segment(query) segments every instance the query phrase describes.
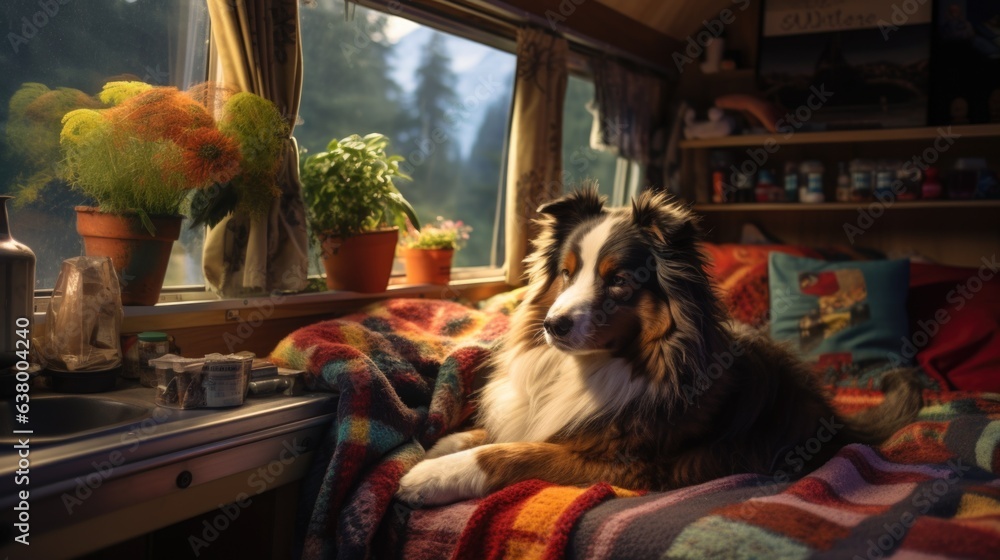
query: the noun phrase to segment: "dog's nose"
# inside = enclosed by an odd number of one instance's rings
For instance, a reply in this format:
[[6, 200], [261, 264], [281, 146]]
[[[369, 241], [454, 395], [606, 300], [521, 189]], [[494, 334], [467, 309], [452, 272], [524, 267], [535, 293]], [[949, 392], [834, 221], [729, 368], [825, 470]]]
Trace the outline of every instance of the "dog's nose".
[[543, 322], [544, 329], [551, 335], [561, 337], [569, 333], [573, 327], [573, 320], [569, 317], [565, 315], [555, 317], [547, 317]]

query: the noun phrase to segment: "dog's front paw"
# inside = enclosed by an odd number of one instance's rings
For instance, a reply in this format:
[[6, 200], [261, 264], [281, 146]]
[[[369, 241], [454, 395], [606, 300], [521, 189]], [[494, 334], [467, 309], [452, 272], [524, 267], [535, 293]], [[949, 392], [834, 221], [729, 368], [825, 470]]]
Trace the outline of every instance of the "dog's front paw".
[[412, 505], [421, 506], [430, 506], [447, 504], [462, 500], [484, 496], [486, 487], [486, 474], [478, 465], [475, 458], [475, 448], [419, 462], [401, 479], [399, 488], [396, 494], [397, 498]]

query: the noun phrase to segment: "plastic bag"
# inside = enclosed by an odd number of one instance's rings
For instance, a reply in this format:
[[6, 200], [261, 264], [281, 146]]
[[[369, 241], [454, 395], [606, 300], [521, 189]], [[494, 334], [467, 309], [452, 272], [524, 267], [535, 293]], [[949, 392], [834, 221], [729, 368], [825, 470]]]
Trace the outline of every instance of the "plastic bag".
[[42, 365], [49, 369], [78, 372], [101, 371], [120, 367], [122, 360], [120, 333], [123, 316], [119, 282], [109, 257], [75, 257], [63, 261], [46, 316], [45, 330], [39, 345]]

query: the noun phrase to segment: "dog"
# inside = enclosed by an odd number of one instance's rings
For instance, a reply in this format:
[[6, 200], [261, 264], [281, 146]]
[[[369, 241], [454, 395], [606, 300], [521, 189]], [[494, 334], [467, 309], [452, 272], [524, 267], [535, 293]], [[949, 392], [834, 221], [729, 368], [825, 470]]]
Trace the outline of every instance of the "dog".
[[479, 497], [525, 479], [540, 479], [562, 485], [585, 485], [603, 481], [628, 489], [668, 490], [738, 473], [752, 473], [797, 478], [818, 467], [849, 442], [878, 444], [913, 419], [921, 405], [919, 386], [901, 373], [885, 377], [886, 401], [861, 415], [845, 419], [836, 414], [807, 366], [790, 351], [767, 336], [730, 325], [706, 273], [696, 216], [661, 193], [643, 192], [627, 208], [605, 209], [603, 199], [592, 186], [539, 207], [539, 234], [528, 259], [529, 287], [492, 364], [492, 372], [480, 396], [476, 429], [443, 437], [401, 480], [396, 497], [408, 503], [431, 506]]

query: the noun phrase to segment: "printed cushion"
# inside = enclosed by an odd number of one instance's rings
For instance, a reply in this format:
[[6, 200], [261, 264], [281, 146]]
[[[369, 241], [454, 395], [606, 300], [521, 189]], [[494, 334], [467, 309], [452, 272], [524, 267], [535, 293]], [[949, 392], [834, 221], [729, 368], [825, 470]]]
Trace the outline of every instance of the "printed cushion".
[[[771, 333], [774, 339], [787, 341], [808, 360], [815, 362], [820, 371], [875, 377], [889, 368], [909, 365], [909, 359], [902, 357], [900, 351], [908, 335], [907, 297], [909, 274], [909, 260], [830, 262], [773, 253], [769, 257]], [[826, 379], [838, 383], [843, 379]]]
[[775, 244], [725, 244], [703, 243], [702, 248], [708, 259], [708, 272], [714, 283], [721, 299], [733, 319], [758, 328], [768, 322], [769, 300], [768, 273], [768, 257], [773, 251], [796, 256], [835, 261], [850, 260], [862, 260], [881, 257], [872, 253], [847, 247], [813, 248], [802, 246]]

